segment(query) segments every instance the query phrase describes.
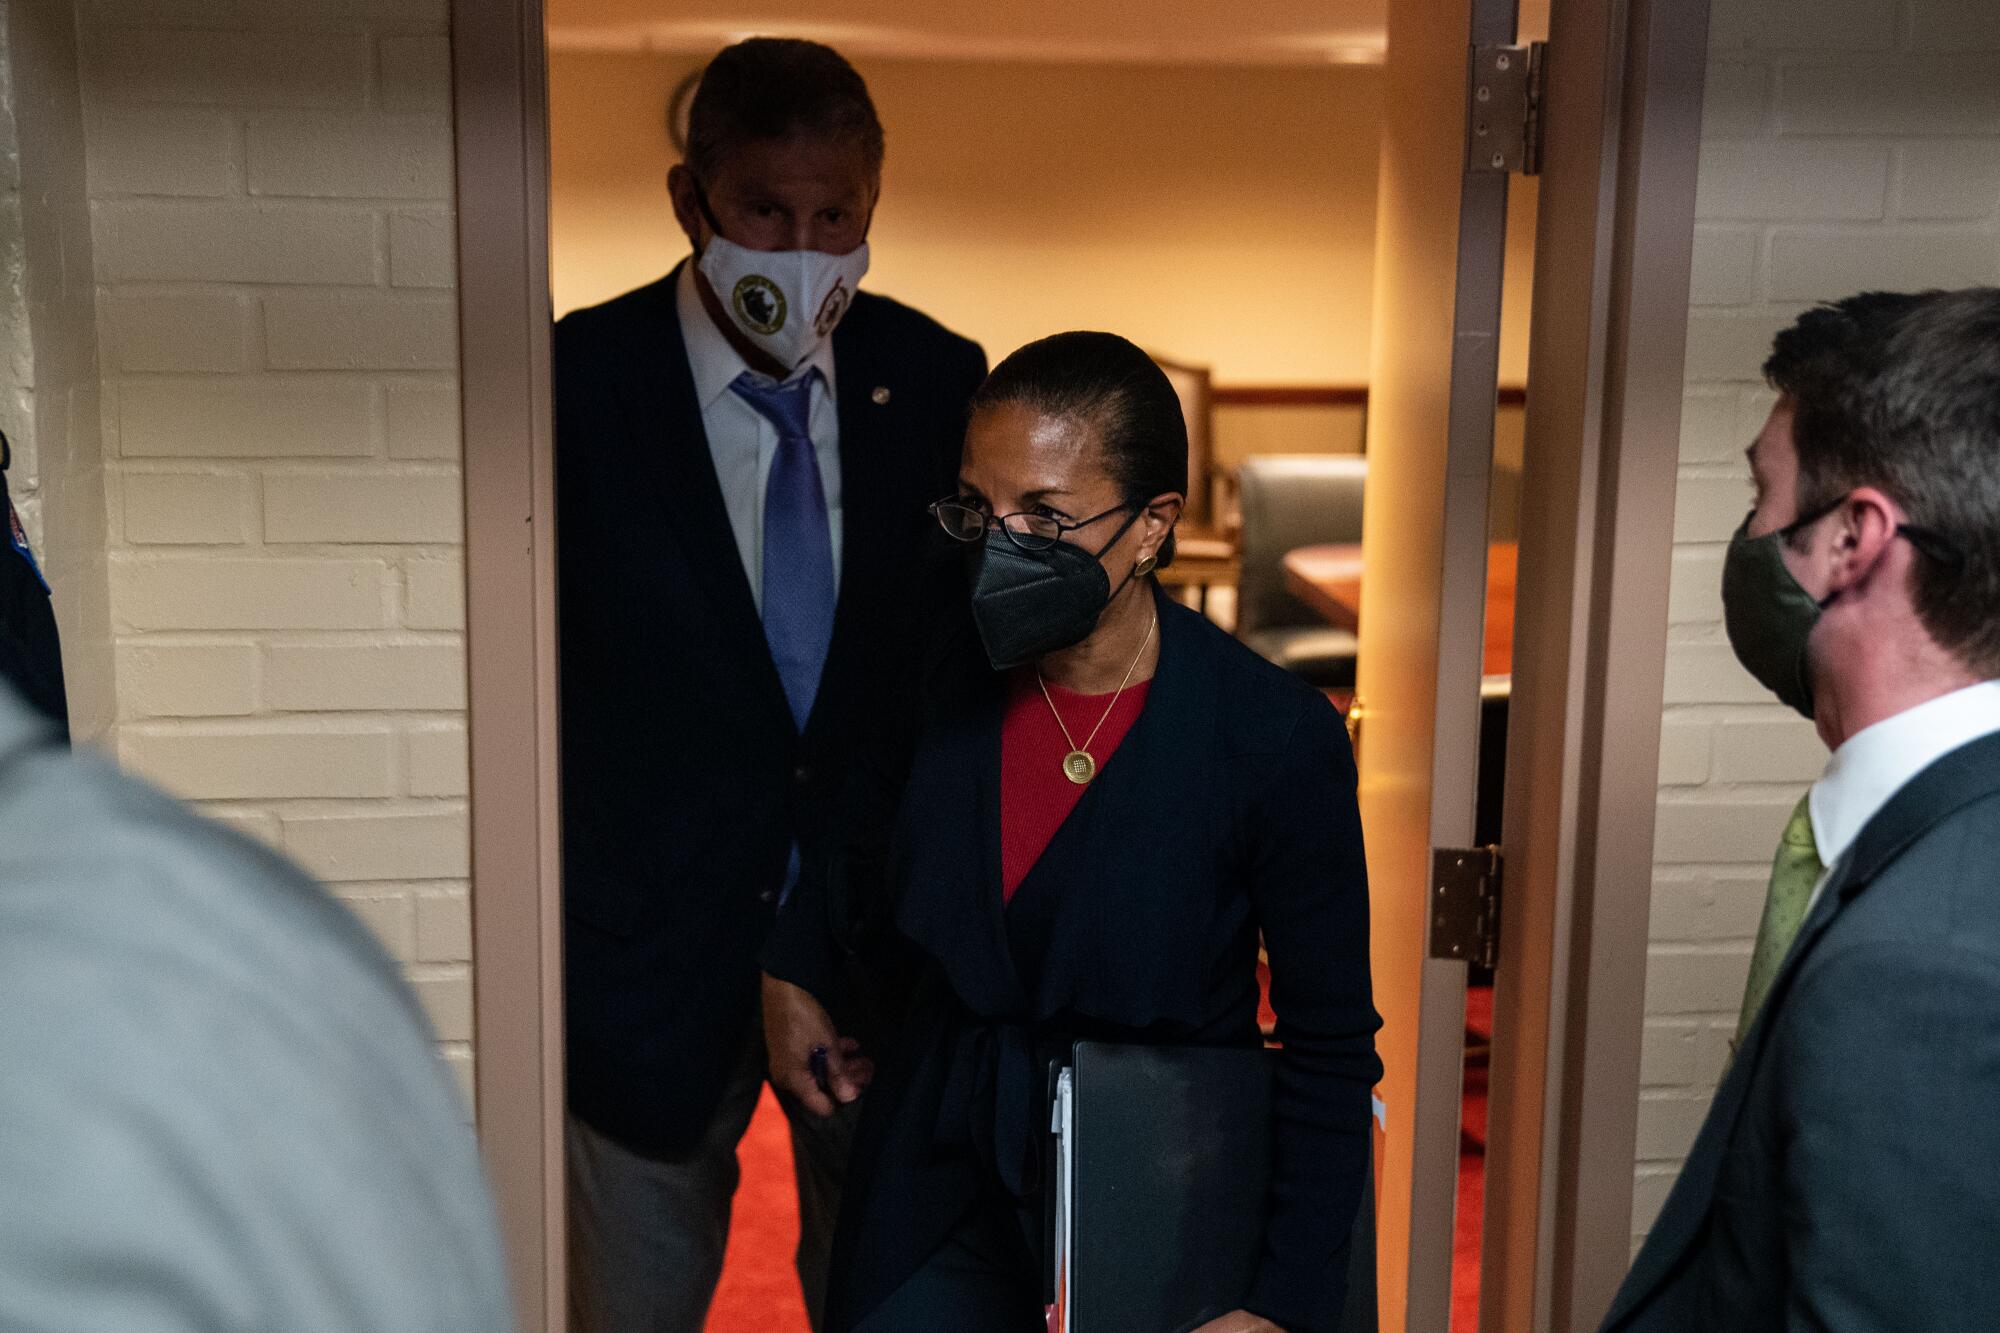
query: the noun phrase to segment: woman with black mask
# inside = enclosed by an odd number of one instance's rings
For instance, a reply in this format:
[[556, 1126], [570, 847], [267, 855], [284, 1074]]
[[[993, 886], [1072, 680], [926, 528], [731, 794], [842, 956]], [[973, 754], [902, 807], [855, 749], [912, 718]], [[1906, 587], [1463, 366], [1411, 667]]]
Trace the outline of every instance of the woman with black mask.
[[[1204, 1333], [1317, 1333], [1339, 1323], [1348, 1239], [1368, 1167], [1370, 1088], [1379, 1075], [1369, 974], [1367, 897], [1352, 755], [1338, 714], [1319, 693], [1270, 665], [1161, 592], [1151, 574], [1169, 561], [1186, 485], [1186, 426], [1169, 380], [1137, 346], [1107, 333], [1067, 333], [1023, 347], [995, 370], [973, 400], [958, 493], [933, 507], [940, 524], [969, 554], [971, 623], [926, 665], [920, 730], [859, 764], [848, 846], [803, 874], [766, 956], [765, 1008], [772, 1080], [823, 1113], [870, 1084], [836, 1242], [829, 1320], [834, 1333], [1042, 1329], [1040, 1153], [1046, 1139], [1048, 1066], [1079, 1040], [1217, 1047], [1258, 1044], [1258, 942], [1267, 949], [1279, 1040], [1272, 1114], [1272, 1184], [1257, 1275], [1241, 1309], [1203, 1325]], [[862, 1053], [834, 1024], [855, 1022], [854, 960], [897, 950], [919, 980], [893, 1049]]]

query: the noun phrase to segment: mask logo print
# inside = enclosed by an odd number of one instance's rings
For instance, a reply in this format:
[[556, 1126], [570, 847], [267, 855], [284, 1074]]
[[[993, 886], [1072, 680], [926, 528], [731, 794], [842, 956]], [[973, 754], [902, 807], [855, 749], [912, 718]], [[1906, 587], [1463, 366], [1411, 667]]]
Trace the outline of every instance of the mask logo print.
[[857, 287], [869, 264], [866, 244], [843, 256], [814, 251], [752, 251], [717, 235], [709, 239], [698, 261], [700, 271], [724, 305], [725, 322], [788, 370], [799, 366], [821, 344], [856, 299]]
[[828, 335], [839, 322], [851, 301], [851, 294], [843, 279], [837, 278], [835, 284], [826, 296], [814, 321], [815, 332], [822, 338]]
[[767, 277], [751, 273], [739, 280], [734, 287], [732, 297], [735, 313], [750, 330], [763, 335], [774, 334], [784, 327], [788, 313], [786, 299], [781, 289]]

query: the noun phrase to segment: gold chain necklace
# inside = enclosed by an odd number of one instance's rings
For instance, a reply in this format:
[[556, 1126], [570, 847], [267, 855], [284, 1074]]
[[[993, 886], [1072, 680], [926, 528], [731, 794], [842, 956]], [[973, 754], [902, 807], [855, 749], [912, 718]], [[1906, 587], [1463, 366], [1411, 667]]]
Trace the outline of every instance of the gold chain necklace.
[[1127, 687], [1152, 640], [1157, 624], [1157, 612], [1151, 621], [1146, 635], [1124, 678], [1104, 712], [1081, 746], [1077, 745], [1049, 692], [1038, 665], [1036, 671], [1038, 685], [1070, 748], [1062, 762], [1063, 774], [1074, 784], [1081, 786], [1090, 783], [1097, 774], [1097, 764], [1089, 749]]

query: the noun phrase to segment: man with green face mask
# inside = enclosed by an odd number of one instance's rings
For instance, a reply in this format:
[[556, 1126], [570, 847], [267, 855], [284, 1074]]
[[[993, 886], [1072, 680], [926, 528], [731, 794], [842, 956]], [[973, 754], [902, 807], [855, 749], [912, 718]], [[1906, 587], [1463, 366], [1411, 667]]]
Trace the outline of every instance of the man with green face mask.
[[1811, 311], [1779, 336], [1764, 372], [1780, 398], [1748, 454], [1757, 500], [1726, 555], [1722, 597], [1730, 641], [1746, 670], [1813, 722], [1833, 755], [1783, 835], [1746, 995], [1740, 1045], [1676, 1187], [1606, 1319], [1605, 1329], [1935, 1329], [1989, 1325], [1999, 1310], [2000, 1122], [1989, 1109], [2000, 1096], [2000, 634], [2000, 289], [1865, 295]]
[[[1848, 499], [1827, 476], [1804, 480], [1797, 442], [1799, 411], [1828, 413], [1850, 385], [1864, 379], [1886, 329], [1918, 299], [1903, 293], [1865, 293], [1809, 315], [1779, 337], [1764, 372], [1781, 397], [1748, 454], [1757, 502], [1733, 538], [1724, 566], [1723, 599], [1726, 628], [1734, 651], [1748, 672], [1787, 705], [1812, 720], [1816, 715], [1808, 649], [1821, 614], [1836, 594], [1809, 592], [1792, 571], [1799, 556], [1813, 549], [1813, 535]], [[1741, 1044], [1793, 942], [1829, 860], [1815, 826], [1812, 797], [1800, 801], [1786, 827], [1776, 855], [1733, 1045]], [[1934, 533], [1906, 522], [1899, 524], [1898, 534], [1948, 567], [1955, 556]], [[1840, 748], [1840, 734], [1819, 715], [1821, 737], [1832, 751]], [[1820, 787], [1822, 812], [1832, 808], [1838, 781]], [[1826, 423], [1814, 440], [1837, 433], [1840, 423]], [[1827, 470], [1814, 454], [1815, 474]], [[1849, 756], [1848, 771], [1861, 766]]]

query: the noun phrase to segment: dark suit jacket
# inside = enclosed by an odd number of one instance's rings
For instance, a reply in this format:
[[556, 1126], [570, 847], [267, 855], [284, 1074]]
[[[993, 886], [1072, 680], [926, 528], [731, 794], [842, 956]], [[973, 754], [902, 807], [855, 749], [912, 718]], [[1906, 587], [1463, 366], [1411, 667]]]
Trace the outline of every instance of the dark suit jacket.
[[843, 758], [910, 700], [902, 681], [913, 671], [923, 553], [945, 542], [924, 507], [953, 488], [968, 399], [985, 373], [983, 352], [918, 312], [876, 295], [859, 294], [834, 335], [844, 516], [842, 578], [832, 644], [813, 713], [800, 736], [789, 711], [735, 543], [702, 422], [675, 307], [677, 271], [657, 283], [561, 320], [554, 333], [569, 1107], [591, 1126], [643, 1153], [678, 1157], [695, 1146], [747, 1037], [758, 986], [757, 955], [773, 919], [793, 840], [810, 855], [826, 836]]
[[2000, 1319], [2000, 847], [2000, 735], [1951, 752], [1905, 786], [1864, 829], [1833, 873], [1722, 1084], [1678, 1182], [1603, 1325], [1607, 1330], [1935, 1330], [1993, 1328]]
[[0, 680], [6, 681], [55, 727], [65, 741], [68, 736], [67, 706], [57, 626], [46, 585], [30, 560], [15, 549], [11, 534], [15, 517], [5, 479], [4, 461], [11, 461], [4, 437], [0, 435]]
[[[1000, 871], [1000, 749], [1006, 686], [964, 632], [931, 677], [922, 730], [900, 799], [874, 800], [894, 813], [879, 849], [858, 840], [872, 822], [857, 816], [854, 860], [879, 855], [900, 933], [919, 950], [924, 972], [900, 1048], [886, 1057], [865, 1102], [836, 1248], [830, 1318], [834, 1329], [850, 1329], [924, 1262], [976, 1198], [1001, 1186], [1032, 1196], [1046, 1123], [1047, 1062], [1079, 1039], [1195, 1045], [1257, 1044], [1259, 931], [1269, 952], [1282, 1052], [1275, 1115], [1275, 1174], [1266, 1247], [1251, 1306], [1295, 1333], [1326, 1333], [1342, 1309], [1348, 1241], [1370, 1155], [1370, 1089], [1379, 1076], [1369, 969], [1367, 888], [1352, 755], [1340, 717], [1319, 693], [1259, 658], [1195, 613], [1159, 594], [1161, 658], [1144, 711], [1009, 903], [1003, 905]], [[837, 961], [850, 912], [827, 899], [827, 879], [809, 873], [786, 910], [766, 956], [769, 971], [837, 1001]]]

